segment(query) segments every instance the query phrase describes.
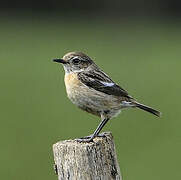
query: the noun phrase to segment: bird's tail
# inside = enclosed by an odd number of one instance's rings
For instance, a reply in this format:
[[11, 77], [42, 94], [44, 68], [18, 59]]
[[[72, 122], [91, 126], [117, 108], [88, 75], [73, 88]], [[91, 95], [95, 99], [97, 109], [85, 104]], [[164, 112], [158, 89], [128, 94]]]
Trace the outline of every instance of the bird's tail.
[[161, 113], [158, 111], [152, 108], [145, 105], [141, 104], [137, 102], [134, 102], [136, 106], [137, 107], [143, 110], [153, 114], [159, 117], [161, 116]]

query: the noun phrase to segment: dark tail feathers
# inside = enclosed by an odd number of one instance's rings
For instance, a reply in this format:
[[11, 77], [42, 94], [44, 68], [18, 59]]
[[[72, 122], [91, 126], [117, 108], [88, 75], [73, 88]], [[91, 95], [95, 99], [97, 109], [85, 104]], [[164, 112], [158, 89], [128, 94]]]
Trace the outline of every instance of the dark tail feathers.
[[158, 111], [152, 108], [145, 105], [141, 104], [137, 102], [135, 104], [137, 105], [135, 106], [143, 110], [153, 114], [159, 117], [161, 116], [161, 113]]

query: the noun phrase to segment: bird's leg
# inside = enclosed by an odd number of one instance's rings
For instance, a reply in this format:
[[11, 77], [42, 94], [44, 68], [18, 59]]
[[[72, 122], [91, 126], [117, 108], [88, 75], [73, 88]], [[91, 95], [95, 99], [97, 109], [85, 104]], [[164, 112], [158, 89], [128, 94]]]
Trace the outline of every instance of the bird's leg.
[[75, 139], [79, 142], [92, 142], [95, 137], [97, 137], [100, 132], [107, 122], [108, 122], [109, 118], [104, 118], [98, 126], [93, 134], [94, 135], [84, 137], [79, 139]]

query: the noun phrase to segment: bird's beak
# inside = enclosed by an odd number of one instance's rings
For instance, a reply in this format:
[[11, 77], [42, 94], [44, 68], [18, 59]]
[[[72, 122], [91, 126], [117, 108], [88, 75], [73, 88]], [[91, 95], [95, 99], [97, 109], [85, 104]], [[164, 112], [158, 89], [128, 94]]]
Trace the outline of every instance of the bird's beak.
[[54, 62], [65, 64], [67, 63], [65, 60], [61, 59], [53, 59]]

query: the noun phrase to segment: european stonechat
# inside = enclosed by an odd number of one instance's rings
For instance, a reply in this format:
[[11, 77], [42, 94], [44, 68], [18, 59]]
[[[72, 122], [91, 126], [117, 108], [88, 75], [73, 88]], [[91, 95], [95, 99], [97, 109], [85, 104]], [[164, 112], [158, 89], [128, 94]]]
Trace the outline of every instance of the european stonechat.
[[101, 118], [101, 121], [94, 133], [86, 138], [79, 139], [79, 142], [88, 142], [93, 141], [94, 138], [99, 135], [100, 132], [106, 123], [112, 118], [117, 116], [121, 111], [121, 109], [126, 108], [135, 107], [151, 113], [157, 116], [160, 116], [160, 112], [152, 108], [137, 102], [134, 98], [129, 95], [127, 91], [122, 88], [117, 84], [105, 73], [98, 67], [90, 57], [81, 52], [71, 52], [64, 55], [62, 59], [54, 59], [53, 61], [60, 63], [63, 65], [65, 72], [65, 84], [68, 97], [72, 102], [72, 103], [76, 105], [83, 110], [98, 116]]

